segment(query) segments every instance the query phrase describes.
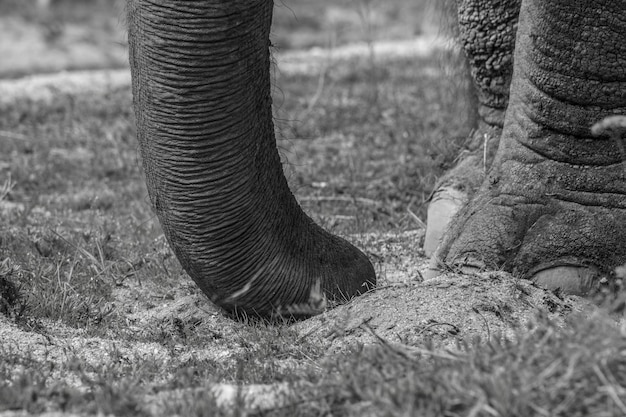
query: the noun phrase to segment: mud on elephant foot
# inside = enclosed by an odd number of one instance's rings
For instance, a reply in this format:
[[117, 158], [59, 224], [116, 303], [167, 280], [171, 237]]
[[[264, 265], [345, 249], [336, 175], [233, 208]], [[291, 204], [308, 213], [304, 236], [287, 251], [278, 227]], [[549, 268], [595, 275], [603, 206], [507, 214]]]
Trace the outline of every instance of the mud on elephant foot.
[[[610, 277], [615, 269], [626, 262], [626, 247], [623, 243], [626, 235], [626, 201], [624, 197], [626, 169], [620, 155], [603, 165], [576, 165], [547, 159], [517, 141], [504, 139], [491, 171], [471, 202], [461, 209], [431, 260], [429, 275], [433, 277], [442, 266], [467, 272], [488, 269], [503, 269], [523, 278], [530, 279], [543, 288], [558, 289], [570, 294], [588, 295], [604, 284], [610, 284], [605, 277]], [[509, 135], [519, 134], [519, 130], [510, 129]]]
[[438, 182], [429, 198], [426, 229], [423, 247], [426, 256], [432, 256], [436, 249], [455, 214], [469, 202], [482, 183], [492, 162], [497, 149], [502, 128], [480, 121], [478, 127], [469, 136], [467, 143], [457, 159], [455, 166], [442, 177]]

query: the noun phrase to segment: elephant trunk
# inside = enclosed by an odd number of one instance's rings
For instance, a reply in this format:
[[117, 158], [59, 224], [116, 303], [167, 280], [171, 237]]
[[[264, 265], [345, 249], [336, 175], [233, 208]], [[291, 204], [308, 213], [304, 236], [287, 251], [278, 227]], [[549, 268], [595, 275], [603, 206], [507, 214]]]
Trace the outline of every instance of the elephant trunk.
[[186, 271], [211, 300], [227, 310], [263, 316], [315, 301], [317, 295], [337, 300], [354, 296], [375, 282], [374, 271], [367, 257], [347, 242], [324, 231], [304, 214], [288, 188], [276, 146], [271, 110], [269, 36], [273, 3], [266, 0], [175, 0], [128, 0], [129, 43], [132, 85], [140, 148], [150, 199], [173, 251]]

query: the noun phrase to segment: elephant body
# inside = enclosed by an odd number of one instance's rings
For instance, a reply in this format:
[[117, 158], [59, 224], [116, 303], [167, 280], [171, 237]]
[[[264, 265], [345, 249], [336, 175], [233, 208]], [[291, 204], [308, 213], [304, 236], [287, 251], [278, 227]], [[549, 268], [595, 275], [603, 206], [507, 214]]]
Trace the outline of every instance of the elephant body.
[[[138, 136], [150, 198], [172, 248], [186, 271], [213, 302], [232, 312], [268, 316], [277, 313], [314, 312], [327, 300], [344, 301], [375, 286], [375, 271], [366, 256], [348, 242], [323, 230], [302, 211], [286, 184], [276, 146], [271, 110], [269, 37], [273, 4], [270, 0], [176, 0], [128, 0], [130, 58]], [[579, 275], [588, 281], [626, 262], [626, 186], [621, 137], [592, 136], [589, 127], [608, 116], [626, 114], [626, 8], [622, 0], [600, 0], [591, 7], [583, 0], [457, 0], [459, 31], [477, 93], [479, 119], [469, 146], [475, 152], [488, 142], [491, 169], [486, 176], [478, 172], [465, 187], [476, 191], [468, 204], [459, 212], [434, 255], [434, 267], [440, 263], [459, 268], [502, 268], [549, 285], [577, 282]], [[441, 184], [454, 183], [459, 176], [452, 171]], [[476, 158], [461, 163], [473, 168]]]

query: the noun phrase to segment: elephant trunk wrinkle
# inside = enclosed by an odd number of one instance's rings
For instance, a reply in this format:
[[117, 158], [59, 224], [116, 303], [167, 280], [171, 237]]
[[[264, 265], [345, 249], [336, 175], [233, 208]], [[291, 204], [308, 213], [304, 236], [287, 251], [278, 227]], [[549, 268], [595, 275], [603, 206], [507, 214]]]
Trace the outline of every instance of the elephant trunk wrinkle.
[[362, 285], [375, 283], [374, 271], [366, 256], [342, 239], [329, 235], [303, 213], [288, 188], [276, 146], [272, 119], [270, 87], [269, 26], [271, 21], [272, 3], [265, 0], [198, 1], [129, 0], [129, 45], [138, 134], [150, 198], [173, 250], [187, 272], [213, 301], [228, 310], [252, 314], [271, 315], [275, 309], [308, 302], [313, 289], [321, 286], [329, 298], [351, 297], [366, 290]]

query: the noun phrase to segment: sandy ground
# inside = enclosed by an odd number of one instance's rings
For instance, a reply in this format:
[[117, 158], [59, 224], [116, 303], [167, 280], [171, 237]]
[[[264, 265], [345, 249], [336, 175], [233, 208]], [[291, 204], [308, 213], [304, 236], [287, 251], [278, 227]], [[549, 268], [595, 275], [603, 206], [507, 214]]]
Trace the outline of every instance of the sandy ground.
[[[415, 248], [422, 236], [422, 230], [397, 235], [357, 236], [392, 261], [384, 263], [379, 271], [379, 286], [373, 291], [325, 313], [291, 326], [301, 340], [323, 347], [331, 356], [359, 345], [383, 344], [408, 355], [448, 355], [455, 352], [460, 341], [480, 339], [484, 341], [501, 336], [511, 338], [541, 311], [560, 324], [572, 313], [593, 314], [596, 309], [585, 300], [575, 297], [558, 297], [504, 273], [485, 273], [474, 275], [447, 274], [424, 282], [421, 277], [428, 262]], [[202, 323], [194, 331], [219, 333], [214, 342], [201, 348], [178, 343], [172, 348], [156, 343], [137, 342], [118, 336], [89, 337], [83, 331], [52, 322], [43, 322], [43, 328], [36, 332], [25, 331], [0, 315], [0, 351], [18, 353], [25, 358], [43, 363], [65, 363], [78, 360], [87, 369], [122, 359], [131, 363], [147, 359], [170, 366], [196, 360], [210, 359], [226, 363], [249, 347], [236, 342], [241, 336], [241, 324], [222, 315], [200, 291], [172, 300], [153, 301], [150, 308], [136, 301], [139, 295], [146, 296], [150, 291], [145, 284], [140, 287], [129, 284], [116, 291], [114, 304], [129, 311], [125, 333], [140, 337], [146, 329], [153, 329], [173, 320], [183, 323]], [[277, 384], [237, 387], [230, 384], [214, 384], [210, 389], [220, 406], [229, 408], [241, 397], [248, 410], [258, 411], [283, 405], [289, 385]], [[172, 401], [189, 391], [172, 390], [146, 397], [142, 406], [156, 414], [163, 402]], [[282, 365], [296, 372], [311, 363], [286, 359]], [[68, 375], [58, 375], [74, 386], [81, 388], [81, 381], [68, 379]], [[434, 352], [421, 347], [426, 339], [433, 343]], [[20, 414], [0, 413], [2, 417]]]

